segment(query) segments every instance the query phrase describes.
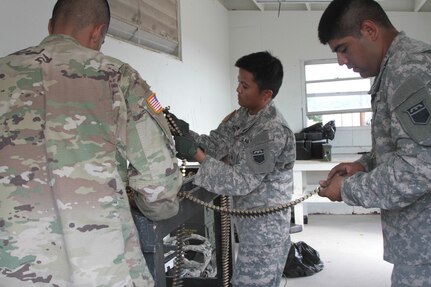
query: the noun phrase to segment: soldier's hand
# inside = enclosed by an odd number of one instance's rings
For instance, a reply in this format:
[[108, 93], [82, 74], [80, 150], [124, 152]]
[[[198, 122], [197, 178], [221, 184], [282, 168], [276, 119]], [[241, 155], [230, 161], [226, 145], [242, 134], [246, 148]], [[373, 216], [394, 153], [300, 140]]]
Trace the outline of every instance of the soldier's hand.
[[174, 136], [175, 146], [175, 147], [177, 151], [177, 157], [181, 159], [185, 159], [191, 161], [193, 161], [199, 147], [197, 142], [194, 140], [190, 134], [189, 134], [185, 136]]
[[344, 177], [342, 176], [336, 175], [330, 180], [322, 181], [320, 182], [321, 186], [321, 188], [319, 192], [319, 196], [326, 197], [332, 201], [342, 201], [341, 190], [341, 185], [344, 179]]
[[171, 113], [166, 109], [163, 111], [167, 120], [168, 121], [171, 132], [174, 136], [183, 136], [189, 133], [189, 124], [183, 120], [182, 120], [178, 118], [172, 113]]
[[341, 163], [336, 166], [330, 171], [328, 175], [327, 180], [331, 180], [335, 175], [346, 176], [351, 176], [360, 171], [365, 171], [363, 165], [357, 162], [354, 162], [350, 163]]

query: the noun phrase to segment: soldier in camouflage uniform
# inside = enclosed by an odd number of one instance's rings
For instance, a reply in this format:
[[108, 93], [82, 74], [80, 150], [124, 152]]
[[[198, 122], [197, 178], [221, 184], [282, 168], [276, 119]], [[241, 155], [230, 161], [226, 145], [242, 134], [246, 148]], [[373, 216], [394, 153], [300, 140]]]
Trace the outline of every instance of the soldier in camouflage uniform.
[[394, 264], [392, 276], [392, 286], [431, 286], [431, 109], [431, 45], [409, 38], [403, 33], [396, 30], [379, 4], [372, 0], [334, 0], [323, 14], [319, 26], [319, 37], [322, 43], [329, 45], [333, 52], [337, 53], [339, 64], [352, 68], [363, 77], [376, 77], [370, 92], [373, 113], [372, 130], [372, 151], [354, 163], [342, 163], [331, 170], [326, 181], [320, 183], [327, 188], [319, 193], [332, 200], [343, 201], [350, 205], [357, 205], [369, 208], [381, 208], [381, 213], [384, 244], [384, 259]]
[[[272, 100], [277, 94], [282, 82], [283, 69], [280, 61], [267, 52], [258, 52], [240, 58], [235, 64], [239, 68], [238, 85], [237, 89], [240, 108], [229, 116], [209, 135], [199, 135], [191, 131], [189, 136], [175, 136], [176, 147], [180, 155], [200, 162], [200, 166], [193, 183], [217, 194], [233, 196], [233, 208], [245, 209], [264, 208], [289, 202], [292, 195], [293, 185], [292, 170], [296, 156], [294, 135]], [[232, 286], [240, 287], [279, 287], [282, 274], [290, 246], [290, 209], [279, 213], [257, 218], [234, 218], [239, 240], [239, 251], [233, 270]]]
[[39, 45], [22, 50], [0, 60], [0, 287], [20, 286], [154, 286], [153, 281], [141, 251], [125, 188], [128, 183], [136, 192], [136, 205], [149, 219], [158, 220], [176, 215], [178, 208], [177, 192], [182, 181], [175, 155], [174, 144], [158, 103], [150, 88], [134, 69], [116, 59], [104, 55], [98, 51], [104, 39], [110, 20], [108, 3], [104, 0], [59, 0], [55, 6], [49, 27], [50, 33]]

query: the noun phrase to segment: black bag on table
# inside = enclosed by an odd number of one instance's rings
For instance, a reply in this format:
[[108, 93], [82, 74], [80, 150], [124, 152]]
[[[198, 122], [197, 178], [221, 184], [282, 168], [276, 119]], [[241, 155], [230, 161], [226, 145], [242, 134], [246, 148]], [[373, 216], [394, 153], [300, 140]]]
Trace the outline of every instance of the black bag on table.
[[320, 259], [319, 253], [314, 249], [304, 242], [300, 241], [296, 243], [292, 243], [289, 252], [283, 273], [284, 277], [290, 278], [310, 276], [322, 270], [324, 266], [323, 262]]

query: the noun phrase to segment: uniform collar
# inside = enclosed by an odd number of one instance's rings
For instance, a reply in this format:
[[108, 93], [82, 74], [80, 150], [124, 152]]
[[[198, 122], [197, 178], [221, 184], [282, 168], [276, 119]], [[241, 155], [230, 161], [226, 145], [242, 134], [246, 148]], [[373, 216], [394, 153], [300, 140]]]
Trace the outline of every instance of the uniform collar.
[[72, 37], [68, 35], [60, 34], [51, 34], [43, 39], [41, 43], [41, 45], [43, 45], [59, 41], [71, 42], [77, 45], [81, 45], [80, 44], [77, 40]]
[[[259, 119], [263, 117], [267, 117], [275, 107], [273, 100], [270, 101], [270, 102], [255, 115], [254, 116], [252, 120], [243, 122], [242, 126], [238, 127], [241, 134], [246, 132], [257, 123]], [[243, 112], [247, 118], [249, 116], [247, 109], [243, 108]]]

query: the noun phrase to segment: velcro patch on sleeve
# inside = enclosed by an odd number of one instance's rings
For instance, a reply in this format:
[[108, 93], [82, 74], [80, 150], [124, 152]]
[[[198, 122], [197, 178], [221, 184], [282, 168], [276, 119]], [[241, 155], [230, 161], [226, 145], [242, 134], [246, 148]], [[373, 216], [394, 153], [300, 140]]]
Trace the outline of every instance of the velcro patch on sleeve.
[[275, 160], [274, 153], [270, 149], [270, 142], [265, 142], [267, 143], [263, 143], [251, 146], [246, 149], [246, 162], [248, 166], [253, 172], [257, 174], [268, 173], [272, 171], [275, 165]]
[[431, 145], [431, 102], [430, 87], [424, 86], [423, 88], [417, 91], [395, 109], [395, 111], [402, 126], [406, 133], [416, 142], [427, 146]]

